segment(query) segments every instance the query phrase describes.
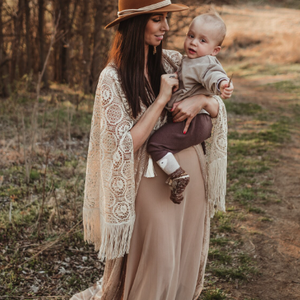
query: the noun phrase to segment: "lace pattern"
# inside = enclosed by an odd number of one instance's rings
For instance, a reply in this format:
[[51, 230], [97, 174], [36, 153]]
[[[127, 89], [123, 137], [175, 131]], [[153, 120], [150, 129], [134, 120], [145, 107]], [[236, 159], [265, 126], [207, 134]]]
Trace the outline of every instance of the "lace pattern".
[[219, 110], [217, 118], [212, 119], [213, 124], [213, 128], [211, 137], [206, 141], [207, 151], [206, 160], [207, 158], [207, 194], [209, 205], [210, 218], [211, 216], [212, 218], [217, 211], [221, 211], [225, 212], [226, 181], [227, 171], [227, 134], [228, 130], [227, 125], [227, 116], [226, 109], [224, 103], [221, 98], [217, 96], [212, 96], [217, 100], [219, 104]]
[[[88, 153], [83, 213], [84, 239], [94, 244], [101, 260], [108, 259], [114, 259], [122, 256], [129, 251], [129, 246], [135, 219], [135, 202], [136, 192], [147, 163], [146, 142], [134, 155], [133, 144], [130, 130], [143, 114], [147, 108], [142, 105], [142, 111], [136, 119], [133, 118], [119, 79], [117, 71], [113, 65], [109, 65], [101, 72], [96, 92]], [[181, 55], [175, 51], [164, 51], [164, 68], [167, 73], [172, 73], [176, 71], [181, 61]], [[165, 117], [160, 117], [157, 122], [154, 129], [157, 129], [165, 123]]]

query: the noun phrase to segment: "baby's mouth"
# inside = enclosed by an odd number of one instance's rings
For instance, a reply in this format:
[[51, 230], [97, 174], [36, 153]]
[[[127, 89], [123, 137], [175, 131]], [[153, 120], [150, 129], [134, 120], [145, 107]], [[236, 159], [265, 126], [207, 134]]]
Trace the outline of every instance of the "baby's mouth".
[[195, 54], [196, 52], [196, 51], [190, 48], [188, 50], [190, 54]]

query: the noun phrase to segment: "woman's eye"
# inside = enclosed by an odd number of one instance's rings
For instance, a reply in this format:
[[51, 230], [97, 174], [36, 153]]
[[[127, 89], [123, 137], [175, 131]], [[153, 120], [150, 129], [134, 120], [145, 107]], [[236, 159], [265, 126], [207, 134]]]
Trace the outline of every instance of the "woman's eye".
[[151, 19], [155, 22], [159, 22], [161, 20], [159, 19]]

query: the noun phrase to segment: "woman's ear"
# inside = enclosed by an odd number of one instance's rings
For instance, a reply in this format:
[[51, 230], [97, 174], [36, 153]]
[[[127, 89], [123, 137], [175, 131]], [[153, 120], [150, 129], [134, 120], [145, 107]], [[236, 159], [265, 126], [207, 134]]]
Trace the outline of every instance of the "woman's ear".
[[210, 55], [215, 56], [220, 52], [221, 49], [221, 46], [216, 46], [213, 50], [212, 54]]

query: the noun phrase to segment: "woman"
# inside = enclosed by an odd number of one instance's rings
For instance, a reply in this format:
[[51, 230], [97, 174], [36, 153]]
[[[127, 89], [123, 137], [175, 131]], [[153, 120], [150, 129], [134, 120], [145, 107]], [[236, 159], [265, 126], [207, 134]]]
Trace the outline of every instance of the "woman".
[[[151, 133], [166, 122], [164, 107], [170, 98], [173, 91], [179, 87], [176, 71], [181, 61], [181, 55], [174, 51], [163, 51], [161, 43], [164, 35], [168, 29], [167, 12], [186, 10], [187, 6], [174, 4], [167, 0], [120, 0], [118, 18], [107, 26], [119, 25], [111, 51], [108, 65], [101, 73], [96, 93], [89, 148], [83, 217], [85, 236], [85, 240], [93, 242], [101, 260], [106, 259], [106, 264], [102, 280], [89, 289], [73, 296], [72, 300], [78, 299], [125, 300], [183, 300], [196, 299], [201, 292], [208, 249], [209, 235], [209, 216], [213, 215], [215, 208], [223, 209], [224, 193], [222, 187], [218, 191], [214, 191], [213, 199], [207, 200], [206, 185], [206, 167], [204, 153], [200, 145], [184, 150], [175, 156], [191, 177], [190, 183], [184, 194], [185, 200], [178, 206], [170, 200], [170, 189], [165, 183], [167, 176], [155, 166], [156, 176], [151, 173], [149, 179], [150, 162], [146, 150], [147, 139]], [[226, 145], [226, 129], [221, 121], [224, 107], [219, 99], [197, 96], [185, 100], [173, 110], [173, 122], [185, 121], [186, 129], [193, 118], [202, 108], [206, 108], [213, 118], [218, 115], [215, 129], [224, 128]], [[208, 166], [224, 167], [224, 144], [218, 142], [219, 147], [212, 147], [213, 151]], [[210, 136], [211, 126], [210, 121], [203, 124], [202, 132], [205, 139]], [[220, 176], [214, 174], [214, 179], [220, 182]], [[218, 140], [224, 140], [224, 135], [219, 135]], [[209, 183], [215, 185], [216, 181], [209, 179]], [[213, 150], [222, 147], [222, 153], [218, 151]], [[224, 182], [224, 171], [221, 178]]]

